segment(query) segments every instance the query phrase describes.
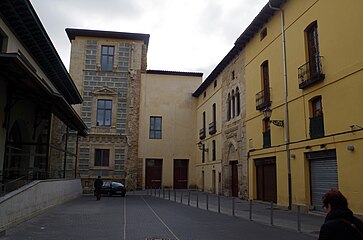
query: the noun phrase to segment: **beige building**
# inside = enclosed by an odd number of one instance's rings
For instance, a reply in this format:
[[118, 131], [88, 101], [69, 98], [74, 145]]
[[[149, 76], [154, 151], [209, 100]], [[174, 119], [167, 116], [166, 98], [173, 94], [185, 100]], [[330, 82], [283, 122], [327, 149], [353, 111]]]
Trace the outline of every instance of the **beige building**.
[[195, 170], [196, 158], [196, 141], [195, 137], [196, 103], [192, 97], [193, 91], [199, 86], [202, 81], [202, 73], [179, 72], [150, 70], [142, 75], [141, 81], [140, 108], [139, 137], [139, 158], [142, 163], [143, 174], [142, 175], [142, 186], [145, 188], [159, 188], [170, 187], [176, 189], [186, 189], [190, 187], [194, 188], [196, 184]]
[[140, 90], [141, 74], [146, 72], [146, 57], [149, 38], [148, 34], [140, 34], [78, 29], [65, 29], [71, 42], [71, 50], [70, 73], [84, 100], [83, 104], [76, 108], [89, 129], [89, 136], [80, 142], [79, 151], [80, 156], [78, 170], [85, 191], [92, 190], [94, 178], [101, 175], [103, 179], [114, 180], [125, 182], [130, 189], [140, 188], [142, 184], [142, 165], [138, 157]]

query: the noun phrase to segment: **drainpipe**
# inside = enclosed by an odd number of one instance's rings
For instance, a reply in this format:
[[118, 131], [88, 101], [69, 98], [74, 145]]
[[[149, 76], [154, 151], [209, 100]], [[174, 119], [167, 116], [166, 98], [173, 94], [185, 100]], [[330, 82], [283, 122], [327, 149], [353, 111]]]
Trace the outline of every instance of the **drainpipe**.
[[285, 117], [285, 147], [287, 160], [288, 180], [288, 200], [289, 204], [288, 208], [291, 210], [292, 201], [291, 172], [291, 165], [290, 150], [289, 146], [290, 142], [289, 127], [289, 117], [288, 108], [287, 77], [287, 67], [286, 56], [285, 35], [285, 26], [284, 13], [283, 9], [274, 7], [271, 4], [270, 0], [269, 1], [269, 7], [274, 10], [276, 11], [280, 11], [281, 15], [281, 25], [282, 47], [282, 52], [283, 68], [284, 90], [284, 95]]

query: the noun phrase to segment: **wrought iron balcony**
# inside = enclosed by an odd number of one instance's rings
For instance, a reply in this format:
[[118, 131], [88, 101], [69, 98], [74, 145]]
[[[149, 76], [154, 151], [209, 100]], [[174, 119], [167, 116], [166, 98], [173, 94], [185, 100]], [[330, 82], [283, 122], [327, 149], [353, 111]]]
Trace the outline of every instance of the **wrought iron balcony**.
[[320, 115], [315, 117], [310, 118], [310, 137], [313, 138], [319, 138], [324, 136], [324, 127], [323, 114]]
[[216, 122], [214, 121], [210, 123], [209, 124], [209, 134], [215, 134], [216, 132]]
[[270, 88], [266, 90], [263, 90], [260, 92], [256, 94], [256, 110], [260, 110], [270, 106], [271, 105], [270, 96], [271, 89]]
[[203, 129], [200, 129], [199, 133], [199, 137], [200, 139], [204, 139], [206, 136], [205, 128], [201, 128]]
[[263, 132], [263, 148], [267, 148], [271, 147], [271, 135], [270, 130]]
[[308, 62], [302, 66], [298, 68], [298, 72], [299, 88], [302, 89], [324, 80], [325, 76], [325, 74], [323, 74], [322, 62], [322, 58], [321, 56], [317, 56], [313, 58]]

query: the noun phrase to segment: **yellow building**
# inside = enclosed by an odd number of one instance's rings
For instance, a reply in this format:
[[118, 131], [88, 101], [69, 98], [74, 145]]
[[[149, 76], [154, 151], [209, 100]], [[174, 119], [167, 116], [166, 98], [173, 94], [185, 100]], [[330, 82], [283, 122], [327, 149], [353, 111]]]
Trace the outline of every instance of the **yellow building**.
[[196, 149], [195, 136], [196, 104], [192, 94], [202, 81], [202, 73], [164, 71], [156, 70], [147, 70], [147, 73], [142, 74], [140, 96], [139, 149], [138, 155], [143, 167], [142, 182], [143, 188], [158, 188], [171, 187], [175, 189], [181, 189], [194, 188], [196, 184], [195, 177], [195, 169]]
[[331, 188], [339, 188], [347, 198], [353, 211], [363, 214], [363, 181], [360, 175], [363, 168], [362, 156], [363, 152], [363, 110], [357, 106], [363, 101], [363, 96], [360, 92], [363, 87], [363, 28], [361, 14], [363, 2], [355, 0], [347, 2], [342, 9], [342, 2], [335, 0], [310, 0], [304, 1], [291, 0], [287, 1], [271, 1], [273, 9], [267, 4], [236, 42], [245, 46], [246, 62], [245, 68], [246, 88], [246, 117], [249, 169], [249, 198], [275, 202], [279, 205], [288, 206], [302, 205], [308, 210], [321, 208], [321, 195]]

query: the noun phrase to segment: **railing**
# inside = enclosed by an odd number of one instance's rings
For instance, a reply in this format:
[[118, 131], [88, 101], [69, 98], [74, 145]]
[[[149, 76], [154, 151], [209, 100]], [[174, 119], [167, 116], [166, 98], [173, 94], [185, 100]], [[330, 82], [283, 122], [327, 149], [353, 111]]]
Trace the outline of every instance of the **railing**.
[[200, 139], [204, 139], [206, 137], [205, 128], [201, 128], [203, 129], [200, 129], [199, 133], [199, 137]]
[[325, 74], [323, 74], [322, 60], [322, 56], [317, 56], [313, 58], [310, 61], [298, 68], [298, 72], [299, 88], [303, 89], [316, 83], [321, 81], [325, 79]]
[[209, 134], [215, 134], [216, 132], [216, 122], [214, 121], [210, 123], [209, 124]]
[[265, 108], [271, 105], [270, 96], [271, 89], [270, 88], [268, 89], [263, 90], [256, 94], [256, 110], [260, 110]]
[[323, 114], [320, 115], [315, 117], [310, 118], [310, 137], [312, 138], [316, 138], [323, 137], [324, 135], [324, 127]]

